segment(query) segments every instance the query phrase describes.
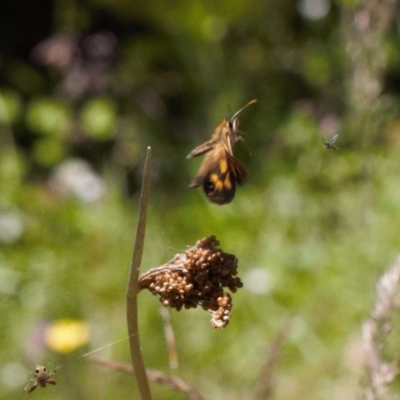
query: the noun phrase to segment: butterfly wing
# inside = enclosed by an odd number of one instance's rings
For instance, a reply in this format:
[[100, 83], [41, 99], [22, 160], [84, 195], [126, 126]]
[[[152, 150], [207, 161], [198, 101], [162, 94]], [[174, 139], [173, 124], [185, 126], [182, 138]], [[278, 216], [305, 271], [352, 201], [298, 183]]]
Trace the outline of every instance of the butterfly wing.
[[[200, 156], [205, 154], [213, 150], [217, 147], [223, 143], [226, 147], [227, 143], [227, 137], [229, 137], [229, 133], [232, 131], [230, 126], [231, 122], [229, 119], [225, 118], [216, 128], [210, 140], [198, 146], [190, 152], [187, 156], [188, 159]], [[230, 147], [230, 144], [227, 146]], [[229, 151], [232, 152], [232, 150]]]
[[199, 146], [198, 146], [189, 153], [186, 158], [189, 159], [203, 155], [214, 149], [215, 145], [215, 141], [214, 140], [210, 140], [206, 142]]
[[245, 180], [247, 175], [245, 169], [241, 163], [229, 153], [226, 153], [228, 164], [228, 166], [229, 172], [233, 180], [239, 184], [242, 184]]
[[230, 203], [233, 199], [235, 195], [236, 183], [240, 184], [244, 181], [246, 174], [244, 167], [231, 155], [223, 149], [221, 147], [221, 152], [214, 152], [208, 154], [202, 164], [196, 177], [189, 186], [191, 188], [196, 188], [202, 186], [205, 193], [210, 201], [220, 205]]

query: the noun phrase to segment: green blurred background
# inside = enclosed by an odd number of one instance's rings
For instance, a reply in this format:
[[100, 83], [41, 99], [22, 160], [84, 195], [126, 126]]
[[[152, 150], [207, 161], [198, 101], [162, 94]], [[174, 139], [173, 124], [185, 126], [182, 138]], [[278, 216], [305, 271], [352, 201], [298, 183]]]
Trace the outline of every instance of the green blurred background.
[[[2, 0], [0, 18], [0, 399], [22, 398], [35, 364], [57, 367], [56, 385], [29, 394], [46, 399], [109, 399], [138, 398], [134, 378], [91, 364], [83, 354], [99, 349], [95, 355], [129, 363], [125, 303], [128, 274], [136, 225], [141, 177], [147, 145], [153, 148], [151, 195], [142, 271], [162, 264], [204, 236], [215, 234], [226, 252], [236, 254], [244, 287], [233, 296], [232, 320], [225, 330], [212, 330], [208, 314], [200, 309], [171, 313], [179, 357], [179, 370], [170, 372], [158, 298], [140, 293], [140, 326], [143, 351], [147, 367], [178, 375], [211, 399], [251, 399], [255, 393], [255, 386], [271, 344], [288, 321], [290, 328], [274, 363], [272, 399], [354, 399], [360, 391], [361, 365], [361, 324], [369, 315], [374, 300], [375, 282], [399, 253], [400, 178], [400, 21], [396, 2], [344, 0], [263, 0], [135, 2], [124, 0], [49, 1], [26, 2]], [[190, 150], [209, 138], [215, 126], [254, 97], [259, 100], [239, 117], [251, 154], [242, 142], [235, 146], [235, 153], [250, 175], [232, 203], [223, 207], [209, 203], [200, 190], [187, 190], [201, 160], [185, 160]], [[90, 328], [90, 336], [81, 347], [58, 351], [45, 340], [53, 323], [71, 318]], [[186, 398], [167, 388], [152, 384], [154, 399]], [[327, 150], [322, 142], [337, 134], [339, 151]]]

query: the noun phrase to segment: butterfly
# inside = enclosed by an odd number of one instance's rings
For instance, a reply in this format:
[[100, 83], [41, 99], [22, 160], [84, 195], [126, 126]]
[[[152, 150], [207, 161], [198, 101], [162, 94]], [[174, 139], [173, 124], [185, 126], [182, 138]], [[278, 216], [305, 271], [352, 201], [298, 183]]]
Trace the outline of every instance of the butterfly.
[[333, 145], [335, 143], [339, 136], [339, 134], [335, 134], [329, 142], [327, 142], [325, 140], [323, 136], [322, 138], [323, 142], [327, 149], [339, 150], [339, 148]]
[[196, 176], [189, 186], [189, 188], [193, 188], [202, 187], [208, 199], [212, 202], [220, 205], [230, 203], [235, 196], [236, 184], [241, 184], [245, 180], [246, 172], [242, 165], [233, 155], [233, 147], [237, 141], [243, 140], [241, 133], [238, 129], [239, 125], [238, 114], [248, 106], [258, 101], [252, 100], [229, 118], [225, 118], [216, 128], [210, 140], [197, 147], [190, 152], [187, 157], [188, 159], [204, 155], [205, 157]]

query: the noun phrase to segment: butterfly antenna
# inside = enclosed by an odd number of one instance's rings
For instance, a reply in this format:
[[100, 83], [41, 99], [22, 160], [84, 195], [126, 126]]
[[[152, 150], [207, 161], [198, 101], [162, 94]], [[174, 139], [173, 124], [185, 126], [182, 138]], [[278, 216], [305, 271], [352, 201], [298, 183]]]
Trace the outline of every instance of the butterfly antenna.
[[231, 118], [232, 121], [236, 116], [237, 118], [237, 115], [250, 105], [255, 103], [258, 101], [255, 99], [253, 99], [235, 113]]

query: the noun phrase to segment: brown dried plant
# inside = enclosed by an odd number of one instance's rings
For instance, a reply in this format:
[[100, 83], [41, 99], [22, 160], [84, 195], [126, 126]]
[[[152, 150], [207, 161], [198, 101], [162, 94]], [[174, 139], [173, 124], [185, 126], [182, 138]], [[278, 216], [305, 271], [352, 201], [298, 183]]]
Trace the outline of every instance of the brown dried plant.
[[229, 293], [224, 292], [224, 288], [228, 288], [231, 292], [235, 292], [244, 285], [237, 275], [238, 260], [234, 255], [226, 253], [217, 247], [219, 243], [214, 235], [200, 240], [195, 245], [188, 249], [185, 253], [176, 255], [173, 259], [161, 266], [148, 271], [139, 277], [139, 284], [140, 290], [147, 289], [155, 295], [160, 296], [160, 300], [164, 306], [174, 308], [179, 311], [183, 308], [195, 308], [199, 305], [205, 310], [209, 311], [212, 315], [211, 323], [214, 328], [223, 328], [229, 323], [231, 316], [232, 298]]
[[[167, 384], [187, 394], [192, 393], [191, 398], [201, 399], [201, 395], [195, 393], [187, 384], [174, 378], [172, 381], [156, 373], [156, 378], [146, 370], [141, 350], [138, 321], [138, 292], [146, 288], [159, 297], [163, 305], [181, 310], [183, 308], [194, 308], [200, 305], [206, 310], [212, 313], [212, 325], [217, 328], [225, 327], [229, 322], [231, 316], [232, 300], [231, 295], [223, 291], [225, 287], [234, 292], [243, 285], [237, 274], [238, 261], [235, 256], [224, 252], [216, 246], [220, 244], [214, 236], [201, 239], [183, 254], [178, 254], [169, 262], [157, 268], [151, 269], [139, 278], [139, 274], [143, 252], [150, 182], [151, 150], [149, 146], [147, 153], [143, 176], [143, 180], [138, 220], [131, 265], [129, 273], [127, 296], [127, 320], [132, 366], [129, 370], [134, 370], [141, 399], [146, 400], [152, 400], [149, 384], [149, 377], [163, 384]], [[112, 362], [105, 360], [102, 364], [111, 368]], [[115, 369], [125, 369], [119, 366]]]
[[366, 400], [382, 400], [395, 399], [389, 393], [389, 386], [397, 376], [399, 371], [397, 366], [398, 362], [398, 355], [390, 360], [384, 354], [388, 343], [389, 335], [393, 332], [395, 313], [400, 308], [400, 255], [394, 264], [381, 278], [377, 284], [376, 291], [376, 301], [370, 318], [364, 323], [362, 328], [363, 342], [363, 363], [366, 370], [367, 379], [364, 386], [363, 397]]

